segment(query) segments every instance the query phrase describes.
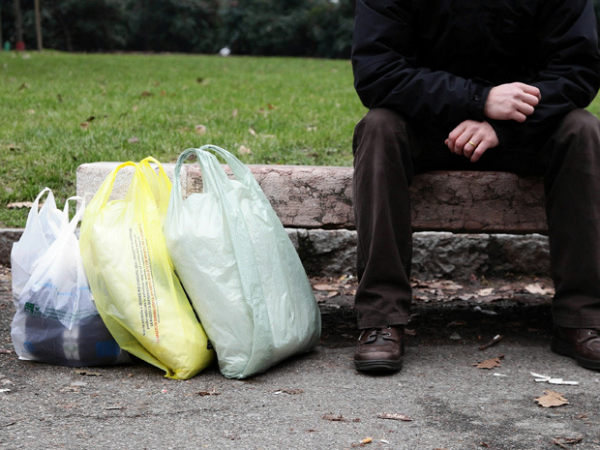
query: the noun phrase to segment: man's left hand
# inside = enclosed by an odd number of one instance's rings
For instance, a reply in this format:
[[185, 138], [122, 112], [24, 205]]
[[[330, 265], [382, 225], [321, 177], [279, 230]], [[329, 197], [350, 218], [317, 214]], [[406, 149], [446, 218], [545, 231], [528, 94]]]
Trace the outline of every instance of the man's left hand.
[[466, 120], [457, 126], [449, 135], [445, 142], [448, 147], [453, 153], [464, 156], [472, 162], [478, 161], [485, 151], [499, 145], [499, 141], [496, 133], [492, 126], [487, 122], [481, 122], [470, 120]]

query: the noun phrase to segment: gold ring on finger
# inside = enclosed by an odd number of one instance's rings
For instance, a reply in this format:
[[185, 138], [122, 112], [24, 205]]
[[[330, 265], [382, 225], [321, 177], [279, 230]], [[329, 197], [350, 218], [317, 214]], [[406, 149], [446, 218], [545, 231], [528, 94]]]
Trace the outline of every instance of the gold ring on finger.
[[477, 147], [477, 144], [474, 143], [470, 140], [467, 142], [475, 148]]

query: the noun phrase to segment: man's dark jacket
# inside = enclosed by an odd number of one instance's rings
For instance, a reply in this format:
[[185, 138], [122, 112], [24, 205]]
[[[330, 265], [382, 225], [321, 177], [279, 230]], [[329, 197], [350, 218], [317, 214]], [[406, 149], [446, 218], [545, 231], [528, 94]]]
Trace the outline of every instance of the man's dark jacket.
[[586, 107], [594, 98], [600, 86], [600, 56], [596, 28], [596, 20], [591, 0], [357, 0], [352, 59], [357, 94], [367, 108], [384, 107], [392, 109], [420, 123], [438, 126], [449, 131], [466, 119], [485, 121], [483, 111], [489, 90], [496, 85], [518, 81], [536, 86], [541, 90], [542, 101], [525, 123], [488, 120], [496, 130], [502, 146], [511, 146], [531, 138], [572, 109]]

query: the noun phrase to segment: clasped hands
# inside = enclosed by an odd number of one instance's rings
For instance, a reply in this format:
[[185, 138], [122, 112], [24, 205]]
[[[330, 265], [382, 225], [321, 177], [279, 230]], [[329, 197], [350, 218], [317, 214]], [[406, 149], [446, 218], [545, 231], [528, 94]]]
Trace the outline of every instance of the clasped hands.
[[[518, 82], [515, 82], [496, 86], [490, 90], [484, 109], [485, 116], [491, 119], [502, 120], [513, 120], [519, 122], [524, 122], [528, 116], [532, 114], [541, 99], [541, 93], [537, 87]], [[472, 120], [466, 120], [458, 125], [449, 135], [445, 142], [452, 153], [465, 156], [472, 162], [478, 161], [485, 151], [499, 145], [498, 137], [492, 126], [486, 121], [481, 122]]]

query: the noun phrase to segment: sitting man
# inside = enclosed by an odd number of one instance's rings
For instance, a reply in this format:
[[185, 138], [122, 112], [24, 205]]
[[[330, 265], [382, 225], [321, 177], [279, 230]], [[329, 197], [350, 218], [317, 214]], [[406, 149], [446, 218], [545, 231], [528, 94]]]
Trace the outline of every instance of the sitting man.
[[574, 358], [582, 367], [600, 370], [600, 122], [584, 109], [595, 97], [600, 85], [600, 59], [594, 11], [590, 0], [357, 0], [352, 57], [356, 91], [369, 112], [356, 126], [353, 143], [354, 159], [354, 195], [357, 232], [357, 266], [359, 282], [355, 303], [361, 333], [354, 358], [356, 369], [365, 372], [391, 372], [400, 370], [404, 348], [404, 326], [408, 321], [412, 294], [409, 280], [412, 246], [411, 214], [409, 187], [414, 174], [432, 170], [493, 170], [544, 176], [552, 276], [556, 290], [552, 308], [554, 324], [552, 351]]

